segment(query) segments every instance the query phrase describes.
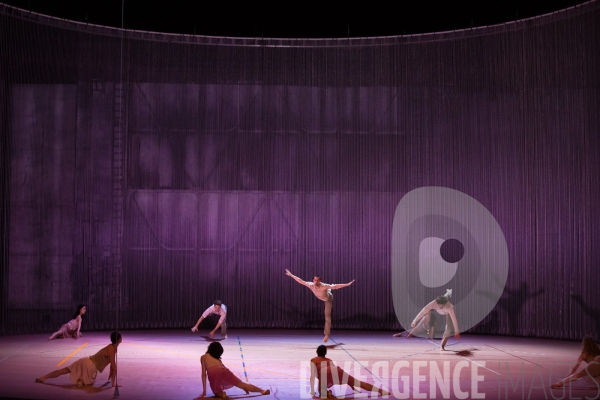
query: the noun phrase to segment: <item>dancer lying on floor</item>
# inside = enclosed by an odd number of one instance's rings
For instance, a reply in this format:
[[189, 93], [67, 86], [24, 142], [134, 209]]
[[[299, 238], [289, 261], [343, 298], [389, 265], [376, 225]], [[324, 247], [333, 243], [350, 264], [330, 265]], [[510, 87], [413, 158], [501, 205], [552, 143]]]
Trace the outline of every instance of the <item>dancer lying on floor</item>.
[[266, 395], [270, 394], [270, 390], [264, 390], [248, 383], [244, 383], [227, 368], [224, 366], [220, 358], [224, 351], [222, 345], [218, 342], [213, 342], [208, 345], [207, 351], [200, 359], [202, 367], [202, 380], [203, 390], [200, 397], [206, 397], [206, 380], [207, 376], [212, 390], [215, 396], [226, 400], [228, 397], [224, 390], [231, 388], [235, 386], [243, 390], [248, 394], [250, 392], [257, 392]]
[[65, 374], [70, 374], [70, 381], [78, 387], [83, 387], [86, 385], [93, 385], [95, 381], [98, 372], [102, 373], [106, 366], [110, 364], [110, 371], [109, 378], [114, 388], [117, 371], [116, 358], [117, 348], [122, 340], [121, 334], [115, 331], [110, 335], [111, 343], [97, 352], [97, 353], [91, 356], [82, 358], [67, 367], [54, 371], [42, 377], [36, 379], [35, 381], [42, 384], [46, 379], [58, 377]]
[[[317, 357], [311, 358], [311, 370], [310, 385], [311, 395], [315, 397], [314, 385], [315, 377], [319, 381], [318, 385], [320, 397], [331, 399], [335, 397], [329, 388], [336, 384], [347, 384], [356, 390], [356, 386], [368, 391], [374, 391], [382, 395], [389, 395], [390, 393], [383, 389], [378, 389], [368, 383], [357, 380], [339, 367], [336, 366], [333, 361], [325, 356], [327, 353], [327, 347], [321, 344], [317, 349]], [[338, 378], [334, 379], [334, 374]]]
[[[576, 381], [583, 377], [587, 384], [600, 386], [600, 349], [592, 337], [587, 336], [582, 339], [582, 351], [576, 363], [570, 371], [568, 376], [562, 380], [550, 386], [554, 389], [561, 387], [567, 383]], [[588, 365], [580, 371], [576, 372], [583, 361]]]

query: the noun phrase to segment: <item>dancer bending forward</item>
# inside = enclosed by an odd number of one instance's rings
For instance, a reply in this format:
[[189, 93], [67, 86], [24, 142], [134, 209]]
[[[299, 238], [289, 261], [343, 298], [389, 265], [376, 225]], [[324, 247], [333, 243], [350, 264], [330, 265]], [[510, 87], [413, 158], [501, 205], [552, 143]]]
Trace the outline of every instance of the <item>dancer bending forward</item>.
[[214, 329], [209, 334], [212, 339], [216, 331], [220, 326], [221, 330], [221, 335], [223, 339], [227, 339], [227, 330], [226, 325], [227, 307], [219, 300], [215, 300], [214, 304], [206, 309], [197, 322], [195, 326], [191, 328], [191, 332], [196, 332], [201, 322], [206, 318], [212, 315], [218, 315], [219, 319]]
[[227, 368], [224, 366], [220, 358], [224, 351], [222, 345], [218, 342], [212, 342], [208, 347], [206, 352], [200, 359], [202, 367], [202, 380], [203, 390], [200, 397], [206, 397], [206, 380], [207, 376], [212, 390], [215, 396], [226, 400], [228, 397], [224, 390], [231, 388], [235, 386], [243, 390], [248, 394], [250, 392], [257, 392], [266, 395], [270, 394], [270, 390], [264, 390], [248, 383], [244, 383]]
[[[327, 347], [321, 344], [317, 349], [317, 357], [311, 358], [311, 371], [310, 384], [311, 396], [315, 396], [314, 386], [315, 376], [319, 382], [318, 387], [321, 398], [335, 398], [332, 392], [329, 388], [335, 384], [347, 384], [356, 390], [356, 386], [368, 391], [374, 391], [379, 394], [384, 395], [389, 395], [390, 393], [383, 389], [379, 389], [368, 383], [357, 380], [342, 369], [336, 366], [332, 360], [326, 357], [327, 351]], [[334, 373], [337, 378], [334, 379]]]
[[77, 385], [77, 387], [82, 387], [86, 385], [93, 385], [95, 381], [98, 372], [102, 373], [106, 366], [110, 364], [110, 370], [109, 379], [114, 387], [117, 373], [116, 356], [118, 346], [122, 340], [121, 334], [115, 331], [110, 335], [111, 344], [101, 349], [95, 354], [91, 356], [82, 358], [67, 367], [52, 372], [40, 378], [36, 378], [35, 382], [42, 383], [47, 379], [58, 377], [65, 374], [70, 374], [70, 379], [72, 383]]
[[415, 328], [418, 322], [431, 311], [434, 310], [441, 315], [446, 315], [446, 326], [441, 345], [441, 350], [445, 350], [445, 346], [453, 330], [455, 333], [454, 337], [458, 339], [460, 337], [458, 325], [455, 314], [454, 307], [449, 300], [452, 294], [452, 290], [448, 289], [444, 295], [438, 297], [423, 308], [419, 314], [415, 318], [411, 324], [411, 327]]
[[324, 310], [325, 318], [324, 337], [323, 342], [327, 342], [329, 338], [331, 327], [331, 318], [333, 299], [332, 290], [346, 287], [351, 285], [354, 281], [344, 284], [330, 284], [322, 283], [320, 276], [315, 275], [312, 282], [305, 281], [294, 275], [286, 268], [286, 274], [299, 283], [309, 288], [317, 298], [325, 303], [325, 312]]
[[[583, 338], [582, 345], [582, 351], [576, 363], [571, 370], [566, 378], [556, 383], [551, 385], [551, 388], [561, 388], [564, 384], [575, 381], [583, 377], [586, 383], [589, 384], [600, 386], [600, 349], [592, 337], [587, 336]], [[576, 373], [577, 370], [583, 361], [588, 364], [584, 369]]]

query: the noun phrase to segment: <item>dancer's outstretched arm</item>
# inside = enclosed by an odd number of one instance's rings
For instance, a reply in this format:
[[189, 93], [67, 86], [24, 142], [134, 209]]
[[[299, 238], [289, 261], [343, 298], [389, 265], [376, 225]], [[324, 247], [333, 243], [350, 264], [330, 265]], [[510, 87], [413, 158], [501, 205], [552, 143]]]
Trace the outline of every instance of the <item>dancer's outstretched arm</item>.
[[[430, 318], [429, 320], [428, 316], [429, 314], [424, 315], [417, 324], [409, 330], [404, 331], [407, 332], [407, 338], [414, 336], [416, 332], [421, 329], [428, 330], [426, 326], [427, 325], [429, 325]], [[404, 332], [403, 332], [393, 335], [395, 337], [401, 337]], [[431, 337], [431, 333], [430, 331], [430, 335]]]
[[317, 371], [316, 366], [312, 360], [311, 359], [310, 365], [311, 369], [310, 382], [310, 391], [311, 397], [315, 397], [316, 391], [315, 393], [314, 387], [315, 379], [317, 375]]
[[204, 318], [205, 317], [201, 316], [194, 327], [191, 328], [191, 331], [194, 332], [198, 331], [198, 326], [199, 326], [201, 322]]
[[433, 309], [436, 302], [435, 300], [425, 306], [420, 312], [414, 319], [411, 324], [411, 327], [414, 328], [419, 320], [420, 320], [428, 313]]
[[[191, 328], [191, 331], [194, 332], [198, 331], [198, 328], [202, 320], [209, 316], [214, 310], [214, 305], [211, 305], [204, 311], [194, 327]], [[219, 320], [220, 323], [223, 321]]]
[[215, 332], [220, 328], [225, 319], [224, 315], [223, 317], [222, 315], [214, 329], [210, 332], [210, 337], [214, 337]]
[[110, 364], [110, 368], [109, 379], [111, 382], [113, 388], [115, 385], [115, 381], [117, 374], [116, 354], [116, 350], [114, 346], [108, 346], [108, 352]]
[[580, 355], [577, 361], [569, 373], [569, 375], [573, 375], [577, 370], [583, 361], [583, 354], [580, 354]]
[[460, 336], [458, 324], [453, 305], [449, 313], [450, 316], [454, 327], [455, 333], [454, 337], [457, 339], [461, 337]]
[[82, 323], [82, 318], [80, 314], [78, 317], [77, 315], [78, 323], [78, 328], [75, 337], [77, 340], [80, 336], [81, 338], [81, 335], [80, 331]]
[[201, 377], [203, 390], [199, 397], [205, 397], [206, 395], [206, 382], [207, 374], [204, 360], [204, 356], [202, 356], [200, 360], [201, 361], [202, 371]]
[[333, 290], [336, 289], [338, 289], [350, 286], [351, 285], [356, 281], [354, 280], [351, 281], [351, 282], [343, 284], [331, 284], [329, 288]]
[[292, 278], [297, 282], [305, 286], [307, 286], [307, 282], [298, 277], [294, 275], [287, 269], [286, 270], [286, 275], [291, 277]]
[[210, 337], [213, 338], [217, 329], [219, 329], [222, 324], [220, 323], [222, 322], [218, 322], [214, 329], [215, 330], [212, 330], [209, 334]]

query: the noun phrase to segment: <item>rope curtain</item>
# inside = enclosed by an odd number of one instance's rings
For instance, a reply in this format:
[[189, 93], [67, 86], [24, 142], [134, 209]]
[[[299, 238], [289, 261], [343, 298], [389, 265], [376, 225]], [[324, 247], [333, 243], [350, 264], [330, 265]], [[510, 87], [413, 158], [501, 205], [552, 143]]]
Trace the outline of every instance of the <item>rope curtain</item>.
[[496, 218], [506, 238], [510, 263], [507, 285], [497, 305], [472, 333], [577, 339], [587, 334], [600, 338], [600, 307], [597, 303], [600, 216], [595, 199], [599, 197], [600, 7], [596, 0], [549, 15], [490, 27], [435, 34], [372, 38], [326, 39], [261, 39], [190, 36], [129, 31], [64, 21], [0, 5], [1, 251], [2, 304], [0, 308], [1, 333], [51, 332], [65, 322], [79, 302], [89, 307], [83, 330], [112, 329], [116, 315], [123, 329], [189, 328], [216, 298], [227, 304], [230, 328], [323, 328], [323, 303], [284, 274], [286, 268], [308, 281], [317, 273], [326, 283], [346, 283], [356, 278], [354, 285], [334, 292], [333, 329], [399, 330], [390, 287], [391, 228], [397, 204], [407, 192], [420, 187], [441, 186], [456, 189], [478, 200]]

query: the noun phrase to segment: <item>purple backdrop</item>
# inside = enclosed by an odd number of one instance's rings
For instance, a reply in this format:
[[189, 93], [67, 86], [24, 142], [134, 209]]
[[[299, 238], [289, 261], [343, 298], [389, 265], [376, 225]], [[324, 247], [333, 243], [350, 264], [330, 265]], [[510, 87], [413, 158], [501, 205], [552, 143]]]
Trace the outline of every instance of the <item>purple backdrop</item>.
[[382, 38], [301, 40], [216, 38], [123, 31], [57, 20], [0, 5], [0, 81], [2, 272], [1, 328], [4, 333], [54, 330], [68, 319], [78, 302], [89, 305], [84, 329], [190, 327], [216, 297], [228, 306], [231, 327], [321, 328], [323, 323], [322, 304], [307, 290], [284, 275], [285, 267], [306, 280], [319, 273], [325, 282], [340, 283], [356, 279], [354, 286], [335, 292], [333, 328], [398, 329], [390, 286], [390, 241], [394, 210], [405, 192], [424, 186], [444, 186], [462, 191], [478, 200], [495, 216], [506, 237], [510, 260], [508, 283], [499, 304], [474, 332], [575, 339], [589, 333], [599, 339], [600, 309], [597, 298], [600, 229], [598, 224], [600, 95], [600, 4], [593, 2], [550, 15], [498, 26], [446, 33]]

